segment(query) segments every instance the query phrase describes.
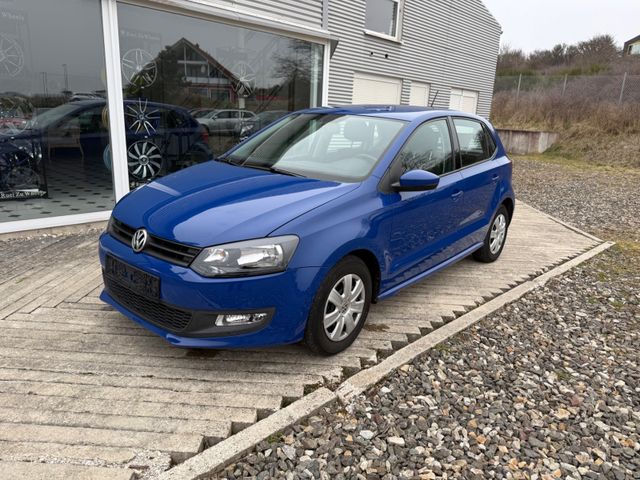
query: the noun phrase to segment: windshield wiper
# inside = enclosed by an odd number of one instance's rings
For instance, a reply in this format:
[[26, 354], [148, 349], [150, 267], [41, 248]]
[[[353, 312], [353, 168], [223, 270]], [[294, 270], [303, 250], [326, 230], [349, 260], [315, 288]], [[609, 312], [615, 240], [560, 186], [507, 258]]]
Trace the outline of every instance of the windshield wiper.
[[241, 165], [238, 163], [233, 161], [230, 157], [226, 156], [222, 156], [224, 157], [217, 157], [213, 160], [223, 163], [225, 163], [237, 166]]
[[306, 178], [304, 175], [294, 172], [276, 167], [277, 166], [272, 166], [256, 164], [246, 163], [242, 163], [237, 166], [257, 169], [290, 176]]

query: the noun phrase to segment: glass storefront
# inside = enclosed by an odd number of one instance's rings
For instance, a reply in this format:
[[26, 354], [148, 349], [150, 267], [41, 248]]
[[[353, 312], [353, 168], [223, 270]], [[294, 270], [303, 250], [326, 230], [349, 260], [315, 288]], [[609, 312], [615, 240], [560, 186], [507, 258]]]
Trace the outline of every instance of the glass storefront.
[[240, 27], [127, 4], [118, 4], [119, 37], [127, 142], [129, 176], [132, 186], [223, 153], [242, 139], [288, 112], [318, 104], [322, 80], [322, 45]]
[[113, 160], [128, 170], [129, 189], [219, 154], [286, 113], [321, 104], [324, 45], [295, 38], [141, 6], [117, 3], [120, 62], [113, 67], [121, 72], [127, 158], [111, 158], [107, 91], [114, 86], [107, 85], [100, 0], [59, 0], [51, 3], [38, 0], [0, 0], [0, 231], [4, 222], [33, 219], [33, 228], [38, 228], [37, 219], [111, 210], [114, 203]]
[[70, 0], [51, 2], [39, 0], [0, 0], [0, 222], [35, 219], [66, 215], [110, 210], [115, 202], [111, 172], [104, 166], [103, 155], [109, 137], [108, 125], [103, 121], [106, 117], [106, 101], [105, 66], [100, 1]]

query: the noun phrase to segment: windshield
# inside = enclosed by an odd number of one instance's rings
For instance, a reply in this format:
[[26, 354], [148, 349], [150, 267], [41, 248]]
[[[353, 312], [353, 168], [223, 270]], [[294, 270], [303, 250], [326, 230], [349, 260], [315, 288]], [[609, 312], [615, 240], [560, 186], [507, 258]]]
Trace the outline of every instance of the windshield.
[[69, 116], [79, 111], [78, 104], [68, 103], [48, 110], [37, 115], [34, 120], [35, 126], [39, 128], [47, 128], [65, 117]]
[[402, 121], [375, 117], [350, 115], [305, 113], [286, 117], [255, 137], [250, 139], [224, 158], [226, 161], [243, 166], [269, 169], [312, 178], [348, 182], [361, 181], [369, 175], [395, 137], [406, 123]]

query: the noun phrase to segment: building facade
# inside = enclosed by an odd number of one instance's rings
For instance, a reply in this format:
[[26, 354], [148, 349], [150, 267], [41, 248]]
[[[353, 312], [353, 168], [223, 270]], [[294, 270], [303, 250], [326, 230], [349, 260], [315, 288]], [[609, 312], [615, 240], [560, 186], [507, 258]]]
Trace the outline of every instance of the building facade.
[[623, 51], [623, 55], [640, 55], [640, 35], [631, 39], [624, 43]]
[[247, 135], [287, 112], [312, 106], [357, 103], [395, 103], [452, 107], [488, 116], [500, 35], [499, 25], [479, 0], [208, 0], [0, 0], [0, 233], [107, 220], [115, 201], [140, 185], [223, 152]]

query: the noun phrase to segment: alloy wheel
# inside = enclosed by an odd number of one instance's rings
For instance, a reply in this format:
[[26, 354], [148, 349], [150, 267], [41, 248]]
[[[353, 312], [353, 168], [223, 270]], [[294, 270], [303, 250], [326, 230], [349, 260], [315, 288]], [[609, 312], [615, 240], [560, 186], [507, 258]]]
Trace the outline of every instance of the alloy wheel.
[[130, 145], [128, 149], [128, 166], [130, 175], [137, 180], [148, 181], [154, 178], [159, 174], [162, 167], [162, 156], [159, 148], [153, 142], [146, 140], [140, 140]]
[[330, 340], [336, 342], [340, 342], [349, 336], [354, 330], [361, 319], [365, 303], [365, 290], [363, 281], [357, 274], [347, 274], [338, 280], [332, 289], [325, 304], [323, 321], [325, 333]]
[[490, 252], [494, 255], [499, 252], [503, 244], [506, 235], [507, 223], [505, 215], [499, 214], [495, 219], [493, 223], [491, 228], [490, 239]]

